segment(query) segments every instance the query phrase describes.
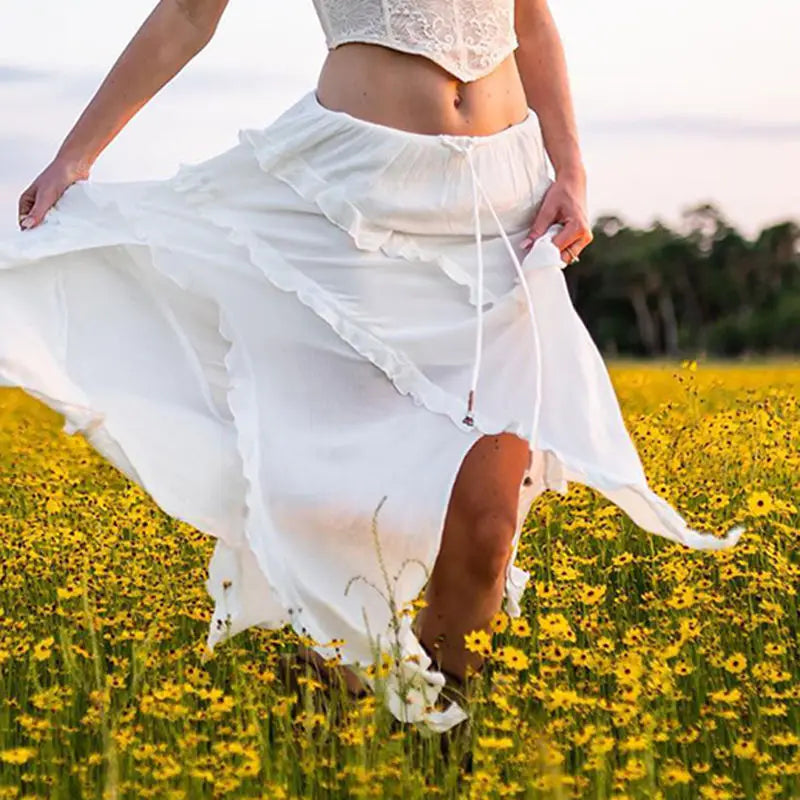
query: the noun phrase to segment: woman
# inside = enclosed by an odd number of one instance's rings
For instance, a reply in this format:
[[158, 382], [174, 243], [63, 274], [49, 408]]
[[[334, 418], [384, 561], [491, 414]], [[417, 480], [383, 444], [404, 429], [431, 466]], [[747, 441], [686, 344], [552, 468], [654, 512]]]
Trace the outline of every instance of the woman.
[[[162, 181], [102, 185], [87, 181], [91, 165], [124, 124], [212, 38], [226, 0], [161, 0], [112, 70], [50, 164], [20, 198], [20, 233], [0, 245], [0, 383], [21, 386], [66, 416], [65, 431], [80, 433], [169, 513], [218, 538], [206, 586], [216, 602], [208, 646], [252, 625], [275, 627], [289, 622], [317, 643], [303, 655], [317, 664], [338, 655], [349, 690], [377, 687], [378, 674], [366, 670], [376, 650], [396, 656], [384, 674], [387, 703], [398, 718], [445, 731], [466, 717], [457, 703], [443, 704], [439, 695], [446, 680], [458, 684], [481, 660], [464, 648], [464, 633], [485, 627], [502, 602], [515, 615], [528, 575], [513, 564], [523, 523], [533, 499], [548, 487], [565, 493], [569, 479], [595, 487], [647, 530], [698, 549], [733, 546], [741, 528], [722, 539], [690, 530], [678, 513], [650, 490], [625, 427], [604, 364], [569, 301], [561, 271], [590, 243], [582, 165], [561, 45], [545, 0], [314, 0], [330, 48], [316, 87], [264, 130], [241, 131], [237, 147]], [[427, 605], [412, 625], [406, 608], [425, 586]]]

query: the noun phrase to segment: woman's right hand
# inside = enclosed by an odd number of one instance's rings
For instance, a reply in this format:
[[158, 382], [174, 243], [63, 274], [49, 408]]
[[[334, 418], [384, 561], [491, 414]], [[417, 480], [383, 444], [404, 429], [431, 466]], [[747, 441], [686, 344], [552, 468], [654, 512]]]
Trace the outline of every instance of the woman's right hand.
[[20, 228], [24, 231], [37, 226], [41, 223], [50, 209], [62, 195], [67, 188], [78, 180], [84, 180], [88, 178], [88, 170], [70, 162], [56, 158], [32, 183], [21, 195], [18, 206]]

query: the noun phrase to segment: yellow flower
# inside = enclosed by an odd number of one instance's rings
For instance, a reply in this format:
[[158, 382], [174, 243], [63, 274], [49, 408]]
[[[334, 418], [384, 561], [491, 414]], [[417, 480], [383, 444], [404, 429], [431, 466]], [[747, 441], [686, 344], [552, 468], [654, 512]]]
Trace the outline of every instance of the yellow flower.
[[755, 744], [751, 741], [739, 741], [734, 744], [733, 753], [737, 758], [746, 759], [753, 759], [758, 754], [758, 750]]
[[496, 654], [498, 659], [508, 667], [516, 671], [526, 669], [529, 665], [529, 658], [523, 651], [517, 648], [509, 646], [506, 646], [499, 649]]
[[736, 688], [729, 691], [721, 690], [709, 693], [709, 697], [713, 702], [720, 703], [726, 703], [732, 705], [739, 703], [742, 697], [741, 691]]
[[666, 600], [666, 604], [673, 609], [685, 609], [690, 608], [696, 603], [696, 594], [694, 588], [687, 585], [676, 587], [670, 597]]
[[571, 736], [572, 740], [576, 746], [581, 747], [587, 744], [592, 738], [597, 731], [596, 726], [590, 723], [582, 727], [582, 730], [574, 732]]
[[770, 745], [782, 747], [795, 747], [800, 746], [800, 737], [790, 732], [786, 732], [782, 733], [775, 733], [767, 740]]
[[478, 653], [483, 656], [489, 656], [492, 651], [491, 637], [486, 631], [480, 630], [474, 630], [464, 635], [465, 647], [470, 652]]
[[724, 668], [728, 671], [735, 674], [741, 673], [747, 667], [747, 661], [745, 655], [738, 652], [731, 655], [723, 664]]
[[539, 616], [539, 634], [541, 638], [549, 638], [575, 641], [575, 637], [572, 634], [572, 630], [569, 622], [563, 614], [559, 613], [552, 613]]
[[35, 660], [40, 661], [46, 660], [51, 655], [55, 637], [49, 636], [37, 643], [33, 649], [33, 656]]
[[679, 784], [685, 784], [692, 781], [692, 776], [685, 768], [675, 765], [673, 766], [668, 766], [662, 770], [661, 777], [664, 783], [668, 786]]
[[647, 736], [640, 734], [634, 734], [622, 741], [619, 746], [621, 751], [626, 752], [642, 751], [647, 750], [649, 743]]
[[577, 667], [591, 667], [595, 662], [595, 657], [587, 650], [573, 649], [570, 654], [573, 665]]
[[699, 787], [699, 793], [706, 800], [730, 800], [732, 794], [723, 788], [707, 785]]
[[527, 620], [522, 617], [512, 618], [510, 622], [510, 632], [514, 635], [520, 637], [528, 637], [531, 633], [531, 629]]
[[487, 770], [479, 769], [472, 774], [470, 784], [470, 792], [469, 796], [470, 800], [487, 797], [498, 784], [498, 780], [496, 776]]
[[748, 509], [751, 515], [756, 516], [763, 516], [768, 514], [772, 511], [774, 504], [771, 496], [768, 492], [762, 491], [757, 491], [750, 494], [747, 500]]
[[338, 737], [343, 744], [353, 746], [363, 744], [364, 740], [364, 733], [362, 729], [353, 727], [350, 727], [338, 732]]
[[718, 492], [709, 497], [709, 507], [713, 509], [721, 509], [727, 507], [729, 504], [729, 497], [727, 494]]
[[598, 603], [605, 597], [606, 591], [606, 586], [602, 585], [593, 585], [582, 583], [578, 592], [578, 596], [581, 602], [588, 605], [593, 605]]
[[7, 750], [0, 751], [0, 761], [12, 764], [21, 764], [25, 763], [31, 759], [36, 755], [36, 751], [33, 748], [20, 747]]
[[55, 497], [50, 497], [45, 504], [45, 508], [48, 514], [56, 513], [62, 510], [63, 505], [60, 498]]
[[597, 649], [601, 652], [606, 654], [610, 654], [614, 652], [615, 648], [614, 642], [608, 637], [604, 636], [597, 639], [596, 645]]
[[215, 700], [210, 703], [207, 708], [209, 714], [213, 716], [223, 714], [233, 709], [235, 705], [235, 698], [229, 695], [226, 695], [218, 700]]
[[490, 626], [493, 633], [502, 633], [508, 628], [509, 619], [506, 613], [502, 611], [498, 611], [492, 618], [490, 622]]
[[612, 560], [613, 565], [618, 567], [623, 566], [630, 563], [634, 560], [634, 555], [629, 552], [625, 552], [613, 557]]
[[641, 657], [634, 653], [629, 653], [615, 662], [613, 670], [619, 680], [626, 681], [633, 681], [638, 679], [642, 676], [644, 667], [643, 666]]
[[503, 736], [505, 737], [478, 736], [477, 739], [479, 748], [483, 750], [503, 750], [513, 748], [513, 741], [511, 737]]

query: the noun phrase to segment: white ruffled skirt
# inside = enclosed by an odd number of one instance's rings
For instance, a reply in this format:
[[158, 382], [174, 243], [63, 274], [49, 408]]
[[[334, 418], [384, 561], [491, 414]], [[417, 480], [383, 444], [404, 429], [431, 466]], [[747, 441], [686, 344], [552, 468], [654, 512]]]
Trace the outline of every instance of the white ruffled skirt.
[[[463, 457], [481, 435], [509, 431], [529, 441], [532, 459], [520, 488], [516, 546], [531, 503], [546, 488], [565, 493], [569, 480], [592, 486], [621, 508], [643, 529], [696, 549], [735, 545], [740, 527], [723, 539], [689, 530], [681, 516], [649, 488], [602, 360], [570, 301], [552, 228], [527, 253], [520, 247], [549, 182], [539, 122], [532, 110], [525, 121], [490, 136], [423, 135], [397, 130], [324, 108], [311, 90], [266, 129], [241, 131], [238, 146], [163, 181], [74, 184], [39, 227], [0, 240], [0, 385], [18, 386], [65, 416], [64, 431], [83, 434], [98, 452], [149, 493], [162, 510], [217, 538], [206, 585], [215, 605], [208, 646], [251, 626], [279, 627], [287, 623], [316, 640], [319, 653], [356, 665], [373, 663], [373, 647], [398, 657], [386, 683], [388, 705], [398, 718], [445, 730], [465, 717], [460, 707], [433, 708], [444, 679], [431, 665], [402, 610], [422, 589], [437, 556], [450, 493]], [[528, 576], [510, 560], [506, 582], [506, 610], [516, 616]]]

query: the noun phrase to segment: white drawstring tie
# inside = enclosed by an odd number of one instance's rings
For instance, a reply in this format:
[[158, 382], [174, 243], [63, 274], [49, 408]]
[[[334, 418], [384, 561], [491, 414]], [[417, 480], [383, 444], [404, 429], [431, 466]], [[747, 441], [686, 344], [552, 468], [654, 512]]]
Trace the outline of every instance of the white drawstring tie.
[[471, 384], [467, 398], [467, 410], [462, 422], [470, 426], [474, 426], [475, 396], [480, 371], [483, 337], [483, 303], [484, 271], [479, 196], [483, 197], [496, 223], [503, 241], [515, 267], [524, 292], [533, 335], [536, 378], [536, 392], [534, 410], [529, 437], [531, 447], [535, 447], [534, 435], [537, 430], [541, 407], [541, 394], [542, 372], [540, 339], [532, 300], [521, 264], [493, 206], [479, 179], [472, 157], [472, 152], [476, 139], [467, 137], [467, 145], [462, 145], [442, 134], [441, 140], [443, 144], [466, 156], [472, 178], [473, 210], [477, 258], [477, 291], [475, 351]]

